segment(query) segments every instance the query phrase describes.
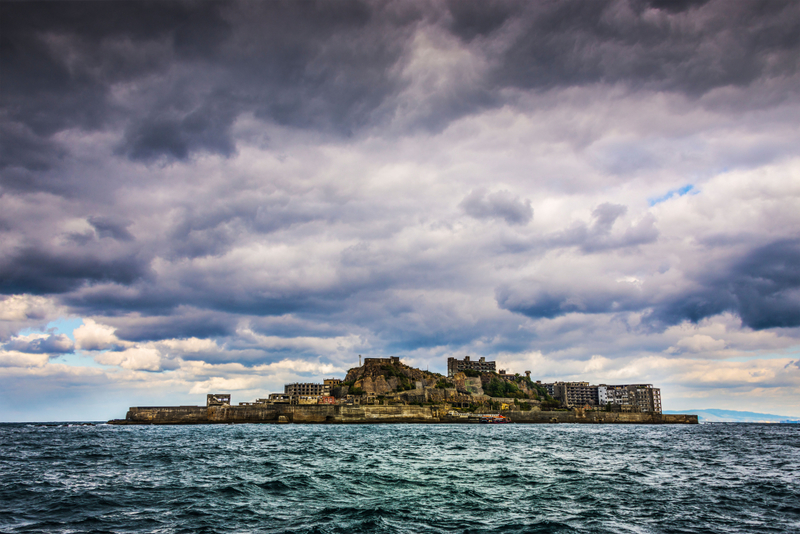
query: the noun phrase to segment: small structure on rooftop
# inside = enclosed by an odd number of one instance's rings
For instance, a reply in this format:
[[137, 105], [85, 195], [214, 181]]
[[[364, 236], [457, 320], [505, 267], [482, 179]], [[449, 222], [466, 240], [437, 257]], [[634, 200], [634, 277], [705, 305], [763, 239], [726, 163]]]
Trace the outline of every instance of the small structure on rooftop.
[[230, 406], [231, 394], [207, 394], [207, 406]]

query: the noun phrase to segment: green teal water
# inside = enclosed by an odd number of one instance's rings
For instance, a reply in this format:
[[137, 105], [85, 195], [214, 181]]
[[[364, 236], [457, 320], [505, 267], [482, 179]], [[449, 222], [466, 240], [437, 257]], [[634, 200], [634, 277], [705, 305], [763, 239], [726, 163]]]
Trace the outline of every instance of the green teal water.
[[597, 533], [800, 532], [800, 425], [702, 425], [698, 426], [592, 425], [252, 425], [139, 427], [2, 424], [0, 428], [0, 533], [148, 532], [171, 533], [479, 533], [502, 532], [547, 533]]

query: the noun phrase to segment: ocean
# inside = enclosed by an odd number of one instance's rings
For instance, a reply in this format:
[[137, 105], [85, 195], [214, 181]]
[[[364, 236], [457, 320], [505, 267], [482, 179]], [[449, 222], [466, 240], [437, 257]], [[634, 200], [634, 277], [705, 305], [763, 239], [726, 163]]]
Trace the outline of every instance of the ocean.
[[7, 533], [374, 533], [777, 533], [800, 532], [800, 425], [729, 424], [670, 426], [624, 425], [307, 425], [125, 426], [62, 424], [0, 424], [0, 532]]

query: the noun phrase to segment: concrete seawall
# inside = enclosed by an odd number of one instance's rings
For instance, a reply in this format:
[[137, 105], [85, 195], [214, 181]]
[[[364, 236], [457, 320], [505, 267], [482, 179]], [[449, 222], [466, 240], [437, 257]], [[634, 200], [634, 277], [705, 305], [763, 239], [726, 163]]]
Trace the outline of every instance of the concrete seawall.
[[[159, 424], [173, 425], [181, 424], [280, 423], [315, 424], [367, 424], [390, 423], [473, 423], [471, 419], [447, 416], [444, 405], [423, 406], [409, 405], [375, 406], [286, 405], [271, 405], [251, 406], [221, 406], [131, 407], [124, 420], [113, 420], [108, 423], [124, 425]], [[628, 413], [577, 410], [567, 411], [532, 411], [510, 411], [501, 412], [515, 423], [537, 424], [558, 423], [608, 424], [698, 424], [697, 415], [675, 414]]]
[[503, 414], [516, 423], [573, 423], [596, 424], [699, 424], [697, 415], [680, 414], [630, 413], [572, 410], [574, 411], [546, 411], [510, 412]]

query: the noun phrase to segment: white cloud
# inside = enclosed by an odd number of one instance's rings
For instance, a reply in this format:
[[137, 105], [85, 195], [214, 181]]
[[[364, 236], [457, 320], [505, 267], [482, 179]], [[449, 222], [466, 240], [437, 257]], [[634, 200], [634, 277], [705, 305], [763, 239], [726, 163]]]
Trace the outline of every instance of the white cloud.
[[[26, 328], [32, 328], [37, 329], [42, 327], [48, 322], [70, 314], [64, 306], [58, 304], [57, 299], [27, 294], [14, 294], [0, 297], [0, 342]], [[0, 198], [0, 210], [2, 210], [2, 198]]]
[[47, 363], [49, 359], [48, 354], [37, 354], [25, 353], [17, 351], [10, 351], [0, 350], [0, 367], [32, 368], [30, 367], [39, 368], [44, 367]]
[[201, 339], [194, 337], [186, 339], [168, 339], [158, 342], [158, 345], [161, 345], [170, 350], [185, 354], [190, 353], [219, 352], [221, 349], [214, 340], [208, 339]]
[[83, 350], [102, 350], [122, 343], [114, 334], [116, 329], [112, 327], [98, 323], [92, 319], [84, 318], [81, 326], [74, 330], [73, 334], [76, 342], [76, 348]]
[[106, 365], [113, 365], [121, 367], [124, 369], [135, 370], [157, 371], [161, 369], [162, 356], [156, 349], [147, 347], [134, 347], [119, 351], [114, 351], [102, 352], [94, 355], [94, 359], [99, 363]]
[[239, 377], [233, 378], [213, 377], [204, 381], [195, 383], [189, 391], [190, 394], [204, 394], [246, 390], [253, 389], [262, 383], [257, 377]]
[[4, 297], [0, 297], [0, 320], [5, 321], [23, 321], [29, 319], [40, 319], [44, 318], [53, 306], [52, 300], [47, 298], [33, 295], [22, 294], [20, 295], [12, 295]]
[[681, 339], [674, 347], [670, 347], [667, 352], [679, 353], [685, 351], [696, 353], [705, 352], [712, 352], [719, 351], [725, 348], [726, 344], [724, 340], [714, 338], [710, 336], [702, 334], [697, 334]]
[[264, 349], [283, 349], [303, 351], [311, 350], [327, 355], [339, 352], [351, 352], [356, 349], [364, 346], [364, 342], [358, 335], [338, 336], [329, 338], [304, 336], [289, 337], [267, 336], [259, 334], [247, 328], [242, 328], [236, 332], [242, 340]]

